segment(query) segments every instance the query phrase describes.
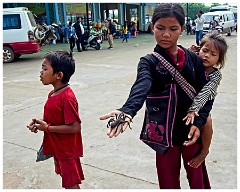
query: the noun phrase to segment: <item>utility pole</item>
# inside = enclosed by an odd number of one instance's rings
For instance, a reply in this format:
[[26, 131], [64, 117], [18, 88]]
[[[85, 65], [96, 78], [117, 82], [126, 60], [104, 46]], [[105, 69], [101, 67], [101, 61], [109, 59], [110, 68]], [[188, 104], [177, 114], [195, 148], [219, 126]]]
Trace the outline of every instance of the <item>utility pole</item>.
[[88, 31], [90, 31], [89, 20], [89, 16], [88, 11], [89, 13], [88, 5], [90, 4], [86, 3], [86, 7], [87, 21], [87, 27]]

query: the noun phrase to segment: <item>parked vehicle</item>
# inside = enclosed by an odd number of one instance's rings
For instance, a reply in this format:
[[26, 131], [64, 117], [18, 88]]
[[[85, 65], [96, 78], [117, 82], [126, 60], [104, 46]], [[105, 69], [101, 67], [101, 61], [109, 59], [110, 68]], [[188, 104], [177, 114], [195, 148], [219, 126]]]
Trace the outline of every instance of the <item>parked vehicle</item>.
[[203, 14], [204, 20], [203, 31], [203, 35], [209, 32], [210, 28], [210, 24], [212, 20], [213, 21], [215, 17], [218, 17], [219, 19], [218, 25], [219, 31], [220, 32], [224, 34], [225, 34], [226, 32], [229, 37], [234, 30], [235, 30], [235, 26], [234, 15], [232, 11], [213, 11], [215, 12], [210, 12]]
[[196, 31], [196, 26], [192, 26], [191, 29], [191, 35], [195, 35]]
[[238, 12], [236, 7], [232, 7], [227, 5], [221, 5], [219, 6], [214, 6], [210, 8], [210, 12], [219, 11], [229, 11], [233, 12], [234, 16], [235, 24], [235, 29], [237, 33], [237, 12]]
[[29, 54], [36, 53], [40, 51], [40, 47], [38, 43], [34, 38], [33, 32], [36, 26], [36, 23], [33, 15], [31, 11], [27, 10], [29, 9], [25, 7], [20, 7], [16, 8], [4, 8], [3, 11], [3, 61], [4, 63], [8, 63], [12, 62], [23, 54]]
[[38, 24], [34, 31], [34, 36], [37, 40], [39, 43], [39, 44], [41, 47], [45, 45], [50, 43], [52, 40], [56, 40], [57, 38], [56, 33], [56, 29], [54, 29], [58, 27], [58, 25], [54, 23], [48, 26], [48, 25], [45, 24], [47, 23], [42, 23], [42, 25]]
[[99, 37], [102, 35], [97, 32], [92, 30], [90, 32], [86, 31], [85, 32], [83, 36], [84, 48], [85, 49], [90, 48], [88, 47], [95, 48], [97, 50], [99, 50], [101, 47], [102, 42]]

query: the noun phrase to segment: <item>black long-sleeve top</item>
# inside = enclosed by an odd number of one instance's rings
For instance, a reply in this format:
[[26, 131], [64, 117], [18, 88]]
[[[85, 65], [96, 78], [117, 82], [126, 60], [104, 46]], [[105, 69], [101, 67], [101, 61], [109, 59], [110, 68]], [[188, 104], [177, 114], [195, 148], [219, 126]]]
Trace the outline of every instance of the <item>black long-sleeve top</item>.
[[[120, 110], [134, 117], [143, 105], [148, 95], [161, 93], [159, 92], [164, 91], [169, 84], [175, 83], [177, 87], [177, 96], [176, 113], [173, 132], [172, 141], [173, 145], [180, 145], [187, 140], [187, 136], [190, 129], [190, 125], [186, 126], [184, 121], [182, 119], [186, 116], [188, 109], [191, 105], [192, 101], [166, 70], [167, 69], [156, 69], [158, 59], [151, 55], [152, 59], [152, 63], [145, 57], [140, 58], [138, 65], [137, 73], [137, 77], [135, 82], [132, 87], [128, 98], [124, 105], [118, 110]], [[201, 90], [204, 85], [208, 82], [208, 77], [206, 74], [201, 58], [194, 53], [180, 46], [179, 47], [185, 51], [185, 61], [183, 65], [183, 69], [179, 71], [182, 75], [195, 89], [197, 93]], [[206, 121], [213, 104], [213, 100], [209, 100], [199, 112], [199, 117], [195, 117], [194, 124], [196, 126], [201, 130]], [[158, 45], [155, 46], [154, 51], [160, 54], [176, 68], [176, 66], [170, 55], [165, 52], [165, 50]]]

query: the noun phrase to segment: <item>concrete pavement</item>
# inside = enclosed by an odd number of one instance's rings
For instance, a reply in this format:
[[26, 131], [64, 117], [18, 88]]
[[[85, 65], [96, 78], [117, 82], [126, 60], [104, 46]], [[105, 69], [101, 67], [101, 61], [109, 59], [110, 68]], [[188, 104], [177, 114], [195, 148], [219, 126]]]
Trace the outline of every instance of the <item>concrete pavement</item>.
[[[122, 106], [128, 96], [130, 88], [136, 78], [136, 68], [140, 57], [152, 52], [155, 42], [153, 35], [139, 35], [136, 39], [131, 38], [128, 43], [121, 43], [121, 39], [114, 39], [114, 50], [107, 50], [108, 43], [104, 40], [103, 49], [98, 51], [90, 49], [86, 52], [75, 52], [74, 57], [76, 61], [76, 71], [71, 80], [70, 84], [78, 99], [80, 115], [82, 120], [82, 130], [84, 149], [84, 156], [81, 160], [86, 180], [80, 186], [84, 189], [158, 189], [157, 176], [155, 166], [155, 152], [139, 140], [139, 136], [143, 120], [143, 107], [133, 120], [132, 130], [128, 130], [116, 138], [109, 139], [106, 134], [106, 121], [101, 121], [97, 118], [102, 115]], [[39, 74], [41, 67], [42, 57], [48, 50], [69, 49], [69, 44], [58, 44], [44, 47], [42, 51], [36, 54], [23, 56], [17, 62], [3, 65], [3, 189], [61, 189], [61, 178], [54, 173], [54, 168], [52, 159], [36, 163], [36, 152], [42, 142], [42, 133], [33, 134], [25, 127], [32, 117], [41, 118], [48, 92], [53, 88], [49, 86], [43, 86], [39, 80]], [[206, 161], [211, 184], [213, 189], [237, 189], [237, 183], [237, 65], [237, 36], [235, 32], [230, 37], [226, 37], [229, 47], [225, 68], [222, 70], [223, 78], [211, 113], [213, 118], [214, 134], [210, 151]], [[195, 36], [188, 36], [183, 34], [178, 42], [187, 48], [195, 42]], [[183, 189], [189, 189], [184, 168], [181, 170], [181, 184]]]

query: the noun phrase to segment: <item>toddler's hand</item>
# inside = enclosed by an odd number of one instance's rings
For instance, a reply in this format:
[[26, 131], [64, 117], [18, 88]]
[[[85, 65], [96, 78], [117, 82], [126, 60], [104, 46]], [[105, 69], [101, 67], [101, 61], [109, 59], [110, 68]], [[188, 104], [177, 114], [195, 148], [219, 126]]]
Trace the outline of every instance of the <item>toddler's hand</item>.
[[185, 125], [189, 125], [189, 123], [193, 124], [195, 116], [199, 116], [200, 115], [196, 112], [189, 112], [183, 119], [183, 121], [187, 120], [186, 121]]
[[200, 48], [200, 46], [192, 45], [190, 45], [192, 46], [188, 49], [196, 53], [197, 54], [199, 54]]
[[193, 125], [192, 125], [190, 129], [190, 131], [188, 135], [188, 139], [190, 140], [184, 142], [183, 145], [188, 146], [189, 146], [195, 143], [200, 136], [200, 132], [199, 128]]

